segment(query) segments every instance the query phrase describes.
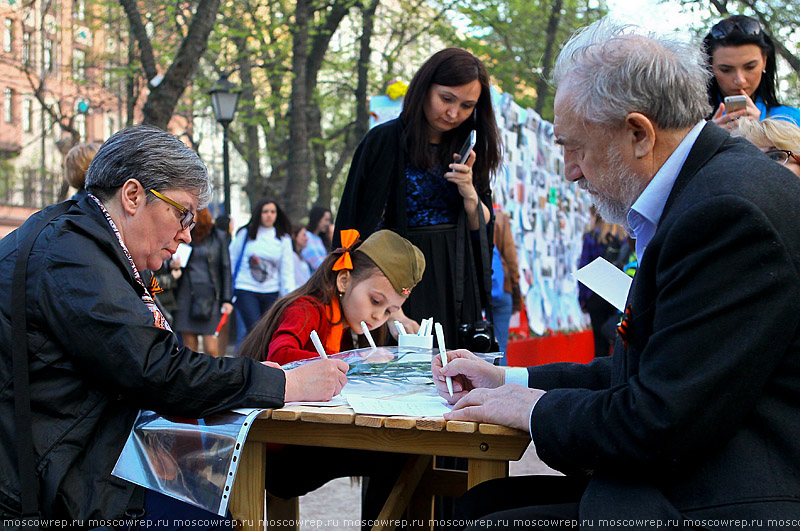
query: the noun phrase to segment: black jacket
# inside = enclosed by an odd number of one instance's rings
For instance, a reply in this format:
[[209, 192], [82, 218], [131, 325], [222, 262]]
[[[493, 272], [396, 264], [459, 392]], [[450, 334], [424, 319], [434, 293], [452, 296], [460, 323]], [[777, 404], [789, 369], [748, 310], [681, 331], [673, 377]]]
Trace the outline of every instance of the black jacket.
[[[225, 234], [220, 229], [213, 229], [204, 240], [206, 251], [206, 257], [212, 282], [218, 303], [232, 302], [232, 277], [230, 257], [226, 241]], [[183, 274], [178, 280], [178, 288], [184, 282], [187, 275]], [[191, 261], [194, 254], [188, 259]]]
[[[40, 489], [40, 506], [45, 517], [80, 519], [120, 517], [132, 494], [132, 485], [110, 475], [140, 407], [183, 417], [200, 417], [235, 407], [281, 407], [285, 383], [283, 372], [244, 358], [215, 358], [179, 347], [174, 334], [154, 326], [152, 314], [141, 301], [142, 289], [134, 279], [131, 267], [103, 214], [90, 198], [85, 198], [47, 226], [35, 242], [28, 264], [27, 310], [34, 445]], [[15, 441], [9, 303], [0, 307], [0, 513], [13, 514], [19, 510], [19, 483]], [[0, 241], [0, 300], [10, 301], [11, 279], [19, 243], [30, 230], [30, 221]]]
[[[644, 252], [628, 297], [627, 342], [617, 338], [614, 355], [585, 365], [554, 364], [529, 369], [529, 386], [549, 390], [533, 408], [532, 431], [538, 454], [548, 465], [568, 473], [592, 475], [580, 505], [581, 518], [656, 518], [675, 510], [692, 519], [765, 518], [759, 528], [767, 528], [767, 518], [800, 518], [800, 222], [800, 179], [768, 159], [743, 139], [733, 139], [716, 125], [707, 124], [693, 147], [675, 183], [654, 236]], [[701, 527], [726, 528], [725, 524], [708, 524]]]

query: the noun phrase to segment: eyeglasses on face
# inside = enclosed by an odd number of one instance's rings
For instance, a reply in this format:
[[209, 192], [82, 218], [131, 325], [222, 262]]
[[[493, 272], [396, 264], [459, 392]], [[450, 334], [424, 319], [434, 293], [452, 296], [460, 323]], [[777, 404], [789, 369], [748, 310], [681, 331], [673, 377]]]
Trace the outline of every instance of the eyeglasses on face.
[[789, 150], [773, 149], [765, 152], [765, 154], [769, 159], [784, 165], [788, 161], [790, 157], [798, 163], [800, 164], [800, 157]]
[[712, 27], [711, 32], [711, 36], [715, 39], [720, 40], [725, 38], [736, 30], [745, 35], [758, 36], [761, 32], [761, 27], [758, 21], [750, 18], [740, 20], [733, 21], [735, 20], [726, 19], [721, 21]]
[[180, 223], [183, 230], [189, 229], [190, 230], [195, 227], [194, 214], [189, 209], [153, 189], [148, 189], [152, 194], [158, 198], [176, 208], [181, 214]]

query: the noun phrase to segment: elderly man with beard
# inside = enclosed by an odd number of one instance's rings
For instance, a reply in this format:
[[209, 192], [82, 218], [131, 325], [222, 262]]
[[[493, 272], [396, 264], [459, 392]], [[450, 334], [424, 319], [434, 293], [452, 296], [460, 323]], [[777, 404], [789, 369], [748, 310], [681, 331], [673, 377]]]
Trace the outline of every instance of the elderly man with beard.
[[[742, 524], [765, 530], [800, 519], [800, 223], [800, 183], [791, 172], [767, 159], [759, 150], [702, 119], [708, 112], [703, 96], [708, 74], [701, 54], [694, 46], [653, 35], [642, 35], [604, 19], [573, 36], [561, 53], [556, 64], [555, 135], [565, 150], [565, 177], [590, 193], [604, 219], [624, 225], [635, 238], [640, 265], [629, 294], [613, 356], [586, 364], [555, 364], [505, 370], [481, 361], [467, 351], [453, 351], [445, 369], [437, 358], [431, 367], [440, 394], [456, 404], [446, 418], [497, 423], [529, 431], [540, 458], [565, 477], [517, 477], [485, 483], [468, 492], [462, 500], [463, 518], [481, 518], [473, 528], [579, 527], [584, 528], [729, 528]], [[455, 393], [450, 400], [444, 377], [451, 376]]]

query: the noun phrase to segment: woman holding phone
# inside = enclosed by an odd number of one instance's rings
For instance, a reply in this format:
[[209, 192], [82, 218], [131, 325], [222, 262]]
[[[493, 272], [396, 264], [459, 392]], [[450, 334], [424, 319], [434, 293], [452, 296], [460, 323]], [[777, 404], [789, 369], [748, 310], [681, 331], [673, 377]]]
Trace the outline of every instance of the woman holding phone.
[[[490, 246], [492, 241], [492, 221], [490, 177], [500, 164], [500, 140], [493, 112], [488, 74], [482, 62], [464, 49], [448, 48], [438, 52], [426, 61], [411, 80], [399, 118], [376, 126], [362, 140], [354, 155], [336, 219], [333, 249], [340, 247], [338, 231], [342, 228], [356, 228], [364, 238], [381, 228], [394, 230], [421, 249], [428, 265], [422, 280], [402, 308], [406, 315], [396, 315], [410, 332], [417, 331], [419, 320], [430, 317], [443, 324], [446, 341], [459, 344], [459, 324], [472, 324], [481, 319], [481, 310], [490, 304], [489, 286], [483, 286], [479, 238], [482, 231]], [[475, 146], [468, 150], [466, 160], [459, 160], [458, 152], [474, 131]]]
[[[771, 37], [766, 34], [757, 20], [743, 15], [734, 15], [715, 24], [703, 40], [703, 45], [710, 62], [713, 75], [709, 85], [708, 98], [715, 110], [710, 119], [722, 127], [732, 131], [737, 127], [736, 121], [741, 117], [748, 117], [754, 120], [762, 120], [768, 117], [786, 119], [800, 125], [800, 112], [797, 108], [781, 105], [776, 96], [776, 64], [775, 47]], [[725, 104], [725, 97], [744, 96], [744, 104], [732, 108], [731, 99]]]

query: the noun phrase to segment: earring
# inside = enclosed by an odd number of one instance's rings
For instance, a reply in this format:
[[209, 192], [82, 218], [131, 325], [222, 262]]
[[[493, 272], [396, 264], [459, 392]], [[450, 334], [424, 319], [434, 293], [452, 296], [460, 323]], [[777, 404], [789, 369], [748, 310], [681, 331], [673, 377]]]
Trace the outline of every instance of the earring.
[[764, 69], [763, 71], [762, 69], [762, 74], [766, 74], [766, 69]]

